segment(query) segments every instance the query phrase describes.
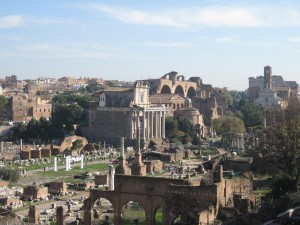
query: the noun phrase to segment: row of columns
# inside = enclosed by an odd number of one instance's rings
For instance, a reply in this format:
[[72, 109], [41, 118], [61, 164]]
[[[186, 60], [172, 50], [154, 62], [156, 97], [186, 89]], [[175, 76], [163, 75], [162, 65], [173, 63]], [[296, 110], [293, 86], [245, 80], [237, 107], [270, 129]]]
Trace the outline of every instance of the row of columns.
[[[139, 126], [141, 129], [141, 138], [143, 139], [156, 138], [165, 138], [165, 111], [137, 111], [133, 113], [132, 130], [132, 139], [133, 137], [134, 139], [137, 134], [136, 130]], [[143, 113], [142, 118], [140, 118], [140, 112], [142, 112]]]

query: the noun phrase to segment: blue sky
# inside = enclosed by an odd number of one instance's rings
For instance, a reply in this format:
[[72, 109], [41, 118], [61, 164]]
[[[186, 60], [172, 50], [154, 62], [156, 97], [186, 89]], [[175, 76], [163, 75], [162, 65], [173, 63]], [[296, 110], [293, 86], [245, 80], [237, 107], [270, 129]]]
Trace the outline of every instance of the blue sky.
[[229, 89], [244, 90], [248, 87], [248, 77], [262, 75], [265, 64], [273, 67], [273, 74], [282, 75], [285, 80], [295, 80], [300, 84], [300, 0], [252, 0], [247, 1], [217, 0], [134, 0], [103, 0], [99, 1], [77, 0], [42, 0], [14, 0], [6, 1], [2, 0], [0, 10], [0, 78], [13, 74], [17, 75], [19, 79], [36, 78], [40, 76], [53, 77], [71, 76], [80, 77], [86, 76], [133, 81], [137, 79], [157, 78], [171, 71], [176, 71], [188, 78], [192, 76], [200, 76], [204, 83], [219, 87], [228, 87]]

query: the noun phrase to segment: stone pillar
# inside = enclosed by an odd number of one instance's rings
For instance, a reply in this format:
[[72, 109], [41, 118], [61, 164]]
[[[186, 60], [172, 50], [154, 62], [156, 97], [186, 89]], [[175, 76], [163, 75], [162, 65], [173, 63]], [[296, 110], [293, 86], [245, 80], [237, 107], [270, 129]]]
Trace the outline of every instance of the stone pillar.
[[69, 171], [69, 165], [68, 160], [68, 156], [66, 156], [65, 159], [65, 170], [68, 171]]
[[35, 224], [39, 224], [39, 214], [38, 209], [35, 205], [31, 205], [29, 209], [29, 213], [28, 218], [29, 216], [29, 221], [27, 222]]
[[162, 112], [162, 138], [165, 138], [165, 112]]
[[106, 150], [106, 142], [104, 140], [103, 147], [104, 153]]
[[109, 189], [110, 191], [114, 191], [114, 173], [115, 173], [114, 169], [112, 165], [109, 165]]
[[57, 165], [57, 157], [54, 157], [54, 171], [57, 171], [58, 170]]
[[130, 137], [131, 139], [135, 138], [133, 136], [134, 128], [133, 130], [134, 125], [133, 124], [133, 119], [131, 114], [130, 119], [130, 129], [129, 127], [130, 131], [129, 129]]
[[99, 152], [101, 148], [101, 142], [100, 140], [98, 144], [99, 148]]
[[151, 119], [150, 124], [151, 122], [150, 129], [150, 137], [153, 138], [153, 130], [154, 126], [153, 115], [153, 111], [150, 112]]
[[145, 137], [146, 127], [146, 122], [145, 113], [147, 112], [143, 111], [143, 124], [142, 128], [143, 126], [143, 131], [142, 136], [143, 134], [143, 140], [145, 140], [146, 136]]
[[1, 141], [1, 153], [4, 152], [3, 141]]
[[92, 210], [86, 210], [88, 211], [84, 211], [84, 225], [92, 225], [93, 219], [93, 217]]
[[71, 156], [67, 156], [69, 157], [68, 161], [69, 165], [68, 166], [69, 170], [71, 170]]
[[153, 137], [156, 138], [157, 138], [157, 112], [155, 112], [157, 111], [153, 112], [154, 121], [153, 125], [153, 129], [154, 133], [153, 131]]
[[137, 142], [136, 149], [135, 153], [138, 154], [140, 153], [140, 127], [137, 127]]
[[84, 167], [84, 157], [82, 153], [81, 155], [80, 162], [81, 160], [80, 168], [83, 169]]
[[20, 150], [21, 152], [23, 148], [22, 139], [20, 139]]
[[64, 210], [63, 206], [60, 206], [56, 208], [56, 224], [59, 225], [64, 225], [66, 224], [65, 219], [65, 208]]
[[159, 111], [158, 114], [158, 137], [161, 138], [161, 111]]
[[147, 128], [146, 131], [147, 129], [147, 134], [146, 138], [149, 139], [150, 137], [150, 113], [148, 110], [146, 115], [147, 115], [146, 119], [147, 117]]
[[124, 158], [124, 137], [121, 137], [120, 140], [120, 156]]

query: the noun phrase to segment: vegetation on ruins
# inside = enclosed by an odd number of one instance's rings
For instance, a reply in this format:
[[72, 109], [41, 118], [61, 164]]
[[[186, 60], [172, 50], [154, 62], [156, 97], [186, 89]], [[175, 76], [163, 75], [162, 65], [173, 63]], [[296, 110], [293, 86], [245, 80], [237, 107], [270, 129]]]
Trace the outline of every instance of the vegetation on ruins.
[[1, 168], [0, 169], [0, 178], [3, 180], [14, 182], [18, 181], [18, 180], [20, 176], [19, 171], [14, 168], [7, 167], [3, 167]]
[[257, 105], [249, 101], [241, 100], [239, 103], [238, 108], [241, 112], [242, 113], [245, 126], [246, 127], [255, 127], [260, 126], [262, 125], [263, 117], [263, 110], [261, 106], [259, 105]]
[[0, 111], [2, 111], [6, 105], [7, 103], [7, 98], [5, 96], [1, 95], [0, 96]]
[[193, 126], [191, 122], [188, 119], [178, 120], [176, 118], [168, 117], [166, 119], [166, 127], [165, 125], [166, 132], [166, 136], [170, 141], [171, 143], [175, 143], [180, 142], [183, 144], [190, 142], [195, 145], [199, 144], [199, 137], [198, 139], [197, 134], [199, 131], [199, 126]]
[[234, 133], [232, 134], [240, 133], [244, 133], [245, 131], [244, 121], [240, 118], [236, 116], [231, 112], [227, 112], [223, 115], [219, 116], [219, 118], [213, 120], [213, 126], [216, 131], [218, 135], [222, 135], [226, 133]]
[[71, 150], [75, 150], [79, 149], [83, 147], [82, 140], [78, 139], [76, 140], [72, 143], [72, 145]]

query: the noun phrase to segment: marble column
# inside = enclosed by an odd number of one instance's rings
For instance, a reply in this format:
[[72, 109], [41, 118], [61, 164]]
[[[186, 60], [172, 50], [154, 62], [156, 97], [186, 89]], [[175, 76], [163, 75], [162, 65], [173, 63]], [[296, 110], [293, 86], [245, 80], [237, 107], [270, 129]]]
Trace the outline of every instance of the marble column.
[[54, 171], [55, 171], [59, 170], [57, 168], [57, 157], [54, 157]]
[[150, 113], [148, 110], [147, 115], [147, 130], [146, 128], [147, 132], [147, 139], [151, 138], [150, 137]]
[[151, 121], [150, 133], [151, 133], [150, 137], [153, 138], [154, 135], [153, 134], [154, 129], [153, 131], [154, 124], [153, 117], [153, 111], [150, 112], [151, 119], [150, 123]]
[[165, 138], [165, 112], [162, 112], [162, 138]]
[[80, 168], [83, 169], [84, 167], [84, 158], [83, 154], [81, 154], [80, 163], [81, 161]]
[[120, 142], [120, 156], [124, 158], [124, 137], [121, 137]]
[[157, 113], [158, 117], [157, 115], [158, 120], [157, 123], [158, 121], [157, 126], [158, 126], [157, 129], [158, 132], [157, 135], [158, 138], [161, 138], [161, 111], [160, 111]]
[[142, 133], [144, 141], [146, 138], [146, 134], [145, 136], [146, 130], [146, 117], [145, 113], [147, 112], [143, 111], [143, 124], [142, 129], [143, 127], [143, 133]]
[[110, 191], [114, 191], [114, 175], [115, 173], [114, 169], [112, 165], [109, 165], [109, 189]]

